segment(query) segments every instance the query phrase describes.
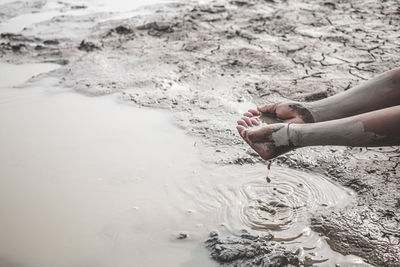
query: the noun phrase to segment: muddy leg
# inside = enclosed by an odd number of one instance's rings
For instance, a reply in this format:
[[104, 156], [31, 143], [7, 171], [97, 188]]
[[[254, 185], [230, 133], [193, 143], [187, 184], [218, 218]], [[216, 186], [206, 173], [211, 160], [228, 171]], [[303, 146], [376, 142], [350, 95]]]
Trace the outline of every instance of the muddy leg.
[[303, 123], [320, 122], [348, 117], [364, 113], [397, 105], [400, 105], [400, 69], [396, 69], [384, 73], [369, 81], [358, 86], [328, 98], [313, 102], [307, 103], [292, 102], [286, 103], [281, 103], [259, 107], [257, 111], [251, 110], [244, 116], [255, 116], [265, 113], [274, 115], [285, 122]]
[[350, 146], [357, 147], [382, 146], [389, 146], [400, 145], [400, 105], [378, 110], [346, 118], [318, 123], [298, 125], [294, 124], [290, 126], [290, 134], [289, 138], [293, 145], [297, 147], [307, 146], [328, 145]]

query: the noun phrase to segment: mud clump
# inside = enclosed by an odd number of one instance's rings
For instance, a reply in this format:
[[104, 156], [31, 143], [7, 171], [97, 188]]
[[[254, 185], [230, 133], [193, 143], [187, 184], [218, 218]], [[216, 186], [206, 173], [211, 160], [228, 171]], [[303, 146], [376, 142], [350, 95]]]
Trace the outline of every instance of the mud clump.
[[0, 39], [9, 41], [10, 42], [31, 42], [40, 41], [40, 38], [32, 37], [27, 37], [21, 34], [7, 33], [1, 33], [0, 35]]
[[227, 10], [224, 5], [202, 5], [195, 8], [191, 11], [198, 11], [206, 13], [215, 14], [217, 14], [227, 12]]
[[273, 242], [271, 243], [269, 238], [266, 240], [259, 237], [248, 234], [244, 234], [238, 237], [232, 236], [224, 237], [220, 237], [217, 232], [213, 231], [210, 235], [209, 239], [205, 242], [207, 247], [210, 251], [212, 258], [220, 263], [221, 266], [289, 266], [300, 266], [300, 260], [296, 254], [286, 250]]
[[122, 25], [118, 26], [111, 31], [118, 33], [116, 34], [125, 35], [132, 34], [133, 32], [134, 31], [130, 28], [126, 26]]
[[85, 5], [75, 5], [71, 6], [71, 9], [74, 10], [82, 9], [86, 9], [88, 7]]
[[147, 30], [147, 33], [152, 36], [160, 36], [164, 33], [170, 33], [174, 32], [174, 24], [165, 22], [151, 22], [137, 27], [138, 30]]
[[28, 45], [37, 42], [41, 40], [38, 38], [29, 38], [24, 36], [20, 34], [6, 33], [1, 33], [0, 36], [0, 50], [4, 51], [21, 52], [28, 49]]
[[82, 40], [78, 48], [79, 50], [88, 52], [92, 52], [96, 50], [100, 50], [100, 47], [93, 43], [93, 42]]
[[17, 52], [18, 52], [26, 48], [26, 45], [24, 44], [17, 44], [9, 46], [11, 47], [12, 51]]
[[48, 45], [58, 45], [59, 43], [60, 42], [56, 39], [48, 39], [50, 40], [45, 40], [44, 39], [43, 44]]
[[188, 234], [186, 233], [179, 233], [176, 237], [176, 239], [181, 240], [188, 238]]
[[229, 2], [233, 5], [235, 5], [239, 7], [248, 6], [254, 5], [251, 3], [246, 1], [242, 1], [237, 0]]

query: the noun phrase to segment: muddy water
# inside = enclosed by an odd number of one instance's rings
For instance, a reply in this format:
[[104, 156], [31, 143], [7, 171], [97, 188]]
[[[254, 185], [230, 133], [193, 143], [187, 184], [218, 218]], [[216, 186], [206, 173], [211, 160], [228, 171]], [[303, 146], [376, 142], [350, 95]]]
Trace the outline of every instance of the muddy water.
[[213, 210], [211, 217], [218, 229], [223, 232], [240, 235], [242, 228], [255, 235], [273, 234], [273, 241], [280, 242], [295, 250], [300, 248], [299, 253], [303, 259], [307, 257], [318, 266], [333, 266], [338, 263], [342, 266], [369, 266], [361, 259], [352, 255], [344, 256], [331, 250], [327, 242], [326, 238], [314, 232], [309, 228], [311, 215], [343, 208], [351, 203], [354, 199], [354, 193], [335, 184], [322, 176], [314, 174], [276, 166], [272, 166], [269, 173], [270, 183], [266, 182], [266, 165], [261, 164], [250, 166], [228, 166], [211, 169], [204, 180], [204, 171], [190, 178], [194, 182], [190, 189], [180, 187], [184, 195], [177, 202], [184, 201], [184, 197], [195, 197], [198, 201], [193, 209], [198, 213], [202, 214]]
[[42, 73], [46, 73], [53, 70], [59, 68], [59, 65], [55, 64], [45, 63], [39, 64], [41, 63], [31, 64], [23, 64], [19, 65], [0, 62], [0, 88], [4, 88], [16, 86], [23, 84], [24, 82], [33, 77]]
[[[192, 265], [202, 266], [208, 262], [208, 258], [197, 242], [187, 242], [173, 243], [175, 231], [179, 231], [186, 214], [175, 211], [167, 205], [169, 193], [166, 189], [173, 180], [184, 180], [198, 162], [192, 140], [171, 124], [170, 117], [161, 112], [142, 110], [119, 104], [113, 98], [90, 98], [56, 88], [51, 80], [43, 80], [38, 84], [22, 88], [0, 88], [0, 148], [0, 215], [1, 219], [0, 236], [0, 266], [13, 263], [19, 266], [157, 266], [184, 266], [186, 261]], [[191, 256], [196, 252], [196, 257]]]
[[[218, 230], [222, 233], [235, 234], [244, 229], [257, 234], [272, 233], [275, 241], [286, 243], [289, 247], [302, 248], [301, 253], [329, 266], [337, 263], [354, 265], [362, 263], [361, 259], [351, 256], [343, 256], [330, 250], [324, 238], [310, 230], [309, 221], [311, 214], [345, 206], [353, 199], [352, 193], [317, 175], [273, 166], [270, 171], [270, 184], [265, 181], [266, 166], [220, 166], [206, 165], [197, 157], [199, 146], [174, 125], [171, 117], [164, 112], [136, 108], [120, 103], [113, 97], [85, 97], [56, 86], [57, 81], [43, 78], [37, 82], [20, 86], [22, 80], [58, 67], [50, 64], [20, 65], [1, 64], [1, 71], [10, 74], [2, 77], [0, 87], [0, 217], [0, 266], [175, 266], [214, 266], [202, 244], [210, 230]], [[22, 76], [12, 74], [27, 73]]]
[[[0, 22], [0, 32], [6, 32], [17, 33], [38, 23], [50, 20], [58, 16], [76, 16], [85, 15], [102, 12], [107, 13], [119, 13], [118, 18], [124, 15], [133, 14], [132, 11], [141, 7], [164, 3], [173, 2], [170, 0], [136, 0], [132, 1], [120, 0], [84, 0], [80, 1], [74, 0], [59, 1], [53, 0], [49, 0], [41, 7], [40, 12], [30, 12], [16, 16], [6, 21]], [[7, 2], [0, 1], [0, 5], [10, 3], [16, 1], [5, 1]], [[115, 18], [115, 15], [107, 18], [110, 19]]]

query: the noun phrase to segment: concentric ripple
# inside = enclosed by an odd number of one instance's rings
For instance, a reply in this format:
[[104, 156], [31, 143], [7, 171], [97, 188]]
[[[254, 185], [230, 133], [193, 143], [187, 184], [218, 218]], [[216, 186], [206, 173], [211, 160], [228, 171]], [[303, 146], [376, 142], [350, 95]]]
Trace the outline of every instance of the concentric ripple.
[[310, 225], [311, 217], [321, 213], [339, 209], [351, 204], [354, 198], [353, 192], [334, 183], [322, 175], [314, 173], [276, 166], [272, 166], [269, 174], [270, 182], [266, 179], [267, 169], [265, 165], [257, 164], [256, 165], [230, 166], [216, 166], [198, 169], [186, 177], [185, 181], [177, 181], [168, 187], [168, 193], [172, 198], [168, 206], [179, 214], [185, 214], [185, 232], [194, 237], [198, 232], [216, 230], [233, 235], [241, 235], [244, 229], [254, 235], [273, 237], [272, 241], [283, 243], [290, 249], [299, 253], [299, 257], [306, 259], [313, 264], [323, 264], [320, 266], [333, 266], [337, 264], [348, 266], [366, 266], [361, 259], [350, 255], [344, 256], [332, 250], [328, 244], [326, 238], [311, 230]]
[[271, 183], [266, 182], [266, 167], [262, 165], [254, 165], [252, 166], [232, 166], [218, 167], [201, 171], [189, 176], [184, 183], [180, 182], [171, 187], [170, 194], [174, 196], [174, 200], [171, 204], [172, 207], [178, 203], [187, 203], [187, 207], [181, 206], [183, 212], [188, 208], [197, 211], [201, 214], [213, 213], [212, 217], [208, 216], [207, 220], [212, 224], [223, 225], [225, 229], [233, 233], [244, 228], [251, 230], [268, 232], [273, 231], [274, 235], [282, 239], [293, 240], [302, 235], [309, 229], [309, 219], [314, 213], [334, 209], [338, 209], [352, 202], [352, 192], [332, 182], [323, 176], [313, 173], [275, 166], [271, 168], [269, 176]]
[[300, 233], [311, 213], [321, 210], [342, 206], [348, 203], [351, 198], [349, 192], [327, 180], [323, 177], [315, 174], [282, 168], [274, 168], [270, 173], [271, 184], [261, 180], [252, 181], [244, 185], [241, 190], [244, 199], [242, 209], [241, 220], [255, 230], [261, 230], [282, 231], [289, 230], [296, 233], [295, 236]]

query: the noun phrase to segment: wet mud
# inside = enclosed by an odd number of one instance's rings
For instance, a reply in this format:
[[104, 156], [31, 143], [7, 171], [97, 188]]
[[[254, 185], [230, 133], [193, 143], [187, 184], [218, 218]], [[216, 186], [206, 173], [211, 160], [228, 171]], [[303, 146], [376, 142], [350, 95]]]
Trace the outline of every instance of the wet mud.
[[[398, 1], [349, 1], [329, 2], [316, 0], [311, 3], [307, 1], [223, 1], [200, 4], [196, 2], [174, 3], [151, 6], [152, 12], [133, 13], [120, 19], [110, 12], [102, 12], [61, 16], [36, 23], [17, 33], [2, 32], [0, 38], [0, 60], [16, 63], [49, 62], [63, 66], [47, 75], [58, 78], [60, 85], [90, 96], [115, 94], [121, 99], [136, 105], [171, 110], [177, 124], [196, 140], [204, 162], [226, 165], [248, 165], [258, 163], [261, 159], [236, 135], [235, 120], [250, 107], [290, 99], [298, 101], [314, 101], [348, 89], [380, 73], [397, 67], [400, 60], [399, 5]], [[371, 148], [316, 147], [299, 149], [277, 158], [271, 166], [271, 172], [277, 165], [318, 173], [355, 192], [355, 200], [347, 206], [311, 216], [311, 229], [325, 237], [331, 249], [344, 255], [357, 255], [373, 266], [400, 266], [400, 151], [398, 147]], [[303, 257], [299, 258], [295, 248], [286, 244], [272, 245], [270, 241], [239, 234], [230, 237], [214, 233], [206, 243], [213, 258], [228, 266], [262, 263], [267, 266], [281, 259], [292, 264], [306, 264]], [[41, 0], [22, 7], [17, 3], [2, 4], [0, 20], [4, 21], [23, 12], [34, 12], [42, 9]], [[272, 205], [265, 205], [263, 212], [272, 215]], [[62, 4], [61, 10], [76, 10], [72, 5]], [[270, 177], [272, 183], [280, 177]], [[253, 248], [247, 253], [248, 245]]]
[[300, 266], [300, 261], [296, 253], [287, 251], [284, 247], [280, 246], [275, 243], [271, 244], [264, 242], [271, 239], [268, 237], [261, 237], [252, 235], [245, 233], [238, 237], [229, 236], [225, 238], [220, 238], [217, 232], [211, 232], [210, 237], [206, 242], [206, 246], [210, 249], [212, 258], [222, 263], [220, 266], [294, 266]]

